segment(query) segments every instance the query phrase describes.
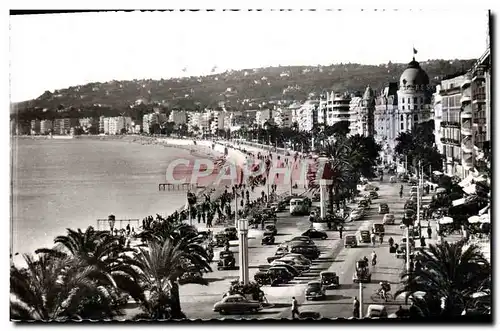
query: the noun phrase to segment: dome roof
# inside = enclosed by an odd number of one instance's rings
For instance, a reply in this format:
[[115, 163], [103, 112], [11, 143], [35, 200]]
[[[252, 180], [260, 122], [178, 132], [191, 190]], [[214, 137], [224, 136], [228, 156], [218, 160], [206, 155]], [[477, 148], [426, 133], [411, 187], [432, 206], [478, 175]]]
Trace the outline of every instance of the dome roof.
[[422, 89], [422, 85], [425, 86], [429, 85], [429, 78], [427, 74], [420, 66], [418, 62], [414, 59], [410, 62], [400, 78], [400, 87], [409, 86], [416, 86]]
[[368, 85], [364, 93], [363, 98], [364, 100], [368, 100], [374, 98], [375, 96], [375, 94], [372, 88]]

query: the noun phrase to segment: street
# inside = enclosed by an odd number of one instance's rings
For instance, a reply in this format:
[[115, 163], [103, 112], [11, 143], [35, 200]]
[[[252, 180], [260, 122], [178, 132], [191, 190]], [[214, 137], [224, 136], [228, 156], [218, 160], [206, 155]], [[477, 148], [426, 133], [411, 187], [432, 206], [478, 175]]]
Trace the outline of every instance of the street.
[[[378, 203], [387, 202], [391, 213], [395, 214], [397, 224], [386, 226], [383, 245], [362, 244], [356, 248], [345, 248], [338, 232], [327, 231], [329, 238], [325, 240], [314, 240], [321, 251], [321, 256], [313, 262], [312, 270], [296, 278], [288, 284], [276, 287], [264, 286], [263, 290], [268, 300], [274, 306], [255, 314], [229, 316], [224, 318], [291, 318], [291, 299], [294, 295], [299, 302], [301, 311], [317, 311], [325, 318], [352, 317], [352, 303], [354, 295], [359, 297], [359, 285], [353, 283], [352, 278], [356, 261], [366, 256], [370, 259], [370, 255], [374, 250], [378, 257], [377, 265], [372, 270], [372, 283], [364, 284], [363, 301], [365, 314], [368, 305], [374, 303], [371, 296], [379, 287], [379, 282], [383, 280], [388, 281], [392, 284], [392, 294], [398, 287], [400, 274], [404, 267], [404, 261], [389, 253], [388, 238], [392, 237], [396, 244], [400, 242], [404, 231], [399, 226], [403, 213], [404, 198], [399, 197], [399, 183], [393, 184], [386, 182], [381, 183], [375, 181], [371, 183], [379, 186], [379, 198], [374, 200], [366, 215], [362, 220], [345, 224], [344, 235], [353, 234], [361, 227], [371, 227], [372, 223], [382, 222], [383, 215], [378, 215]], [[191, 283], [180, 287], [182, 309], [189, 318], [199, 318], [203, 319], [220, 318], [219, 314], [212, 311], [213, 306], [229, 288], [231, 281], [239, 277], [239, 270], [217, 271], [215, 261], [212, 265], [215, 271], [206, 275], [210, 283], [208, 287]], [[277, 242], [275, 246], [261, 246], [262, 231], [252, 229], [249, 233], [250, 265], [250, 278], [252, 281], [259, 265], [268, 264], [266, 258], [273, 255], [278, 244], [300, 234], [309, 228], [308, 216], [290, 216], [288, 212], [278, 213], [277, 225], [278, 229]], [[338, 272], [341, 288], [334, 290], [328, 290], [326, 300], [314, 301], [305, 301], [304, 293], [307, 282], [318, 279], [320, 272], [325, 270]], [[395, 311], [403, 301], [385, 303], [389, 314]], [[238, 250], [237, 241], [232, 241], [231, 250], [236, 254]], [[220, 248], [214, 252], [217, 259]], [[409, 191], [406, 184], [405, 192]]]

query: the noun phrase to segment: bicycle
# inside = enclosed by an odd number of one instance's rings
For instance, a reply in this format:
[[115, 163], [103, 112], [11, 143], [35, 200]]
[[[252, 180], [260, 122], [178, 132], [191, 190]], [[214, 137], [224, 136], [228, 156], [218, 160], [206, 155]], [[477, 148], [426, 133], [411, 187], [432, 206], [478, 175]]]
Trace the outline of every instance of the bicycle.
[[386, 300], [385, 301], [382, 295], [382, 290], [381, 292], [379, 288], [378, 290], [375, 291], [371, 297], [374, 302], [382, 301], [383, 302], [388, 302], [394, 300], [394, 298], [392, 294], [388, 292], [385, 293]]

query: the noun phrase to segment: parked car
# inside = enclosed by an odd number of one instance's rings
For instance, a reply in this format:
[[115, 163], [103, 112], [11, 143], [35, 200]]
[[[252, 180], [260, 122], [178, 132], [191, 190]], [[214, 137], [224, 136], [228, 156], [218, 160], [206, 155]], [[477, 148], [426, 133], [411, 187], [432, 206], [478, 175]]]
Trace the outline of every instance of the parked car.
[[284, 256], [287, 258], [292, 258], [300, 262], [301, 263], [308, 265], [311, 265], [311, 261], [305, 257], [301, 254], [291, 253], [289, 253]]
[[303, 233], [302, 236], [308, 237], [312, 239], [320, 239], [324, 240], [328, 238], [327, 232], [314, 229], [309, 229]]
[[385, 214], [383, 218], [383, 224], [390, 225], [394, 225], [395, 223], [395, 218], [394, 214], [388, 214], [390, 213], [386, 214]]
[[364, 187], [364, 191], [378, 191], [379, 189], [380, 188], [372, 184], [366, 184]]
[[270, 257], [267, 258], [268, 263], [272, 263], [271, 262], [284, 256], [288, 252], [284, 249], [282, 249], [278, 248], [278, 249], [274, 256]]
[[305, 257], [311, 260], [317, 259], [320, 255], [320, 251], [319, 250], [316, 246], [296, 245], [291, 247], [290, 252], [292, 253], [296, 253], [301, 254]]
[[357, 239], [355, 235], [346, 235], [344, 241], [344, 247], [347, 248], [347, 247], [354, 248], [358, 246]]
[[382, 203], [380, 204], [379, 205], [379, 214], [385, 214], [389, 213], [389, 207], [387, 203]]
[[385, 306], [382, 305], [372, 304], [368, 306], [366, 317], [369, 318], [387, 318], [388, 316]]
[[234, 227], [229, 227], [224, 229], [224, 233], [225, 233], [228, 240], [238, 240], [237, 229]]
[[293, 279], [294, 278], [293, 274], [291, 274], [285, 266], [281, 266], [275, 265], [277, 266], [271, 266], [267, 271], [272, 279], [281, 279], [283, 282], [280, 283], [286, 283]]
[[363, 228], [359, 230], [357, 234], [358, 236], [358, 241], [364, 243], [370, 243], [371, 241], [371, 235], [370, 230], [366, 228]]
[[298, 242], [301, 243], [308, 245], [315, 245], [315, 243], [307, 236], [298, 236], [293, 238], [287, 242], [292, 243]]
[[313, 281], [308, 283], [306, 288], [305, 290], [305, 294], [306, 300], [310, 300], [323, 299], [327, 296], [326, 295], [322, 285], [320, 281]]
[[275, 225], [266, 225], [265, 227], [264, 236], [271, 235], [275, 236], [277, 233], [277, 229]]
[[272, 262], [280, 261], [278, 262], [283, 262], [291, 265], [298, 270], [302, 272], [306, 271], [310, 269], [310, 262], [308, 263], [305, 262], [297, 259], [293, 257], [285, 256]]
[[291, 265], [290, 261], [283, 261], [279, 259], [277, 260], [276, 260], [271, 263], [271, 267], [277, 266], [281, 267], [285, 267], [289, 273], [290, 272], [293, 276], [294, 277], [298, 276], [302, 273], [298, 269]]
[[362, 212], [358, 209], [356, 209], [351, 212], [350, 217], [352, 221], [356, 221], [360, 220], [363, 216], [363, 212]]
[[313, 311], [303, 311], [299, 313], [299, 319], [320, 319], [322, 318], [320, 313]]
[[251, 301], [241, 295], [237, 294], [238, 295], [231, 295], [227, 296], [220, 301], [216, 303], [213, 308], [213, 312], [218, 312], [221, 314], [234, 313], [238, 313], [240, 314], [248, 312], [256, 312], [262, 309], [262, 305], [256, 301]]
[[377, 199], [379, 196], [377, 192], [375, 191], [371, 191], [370, 190], [369, 195], [372, 200], [374, 199]]

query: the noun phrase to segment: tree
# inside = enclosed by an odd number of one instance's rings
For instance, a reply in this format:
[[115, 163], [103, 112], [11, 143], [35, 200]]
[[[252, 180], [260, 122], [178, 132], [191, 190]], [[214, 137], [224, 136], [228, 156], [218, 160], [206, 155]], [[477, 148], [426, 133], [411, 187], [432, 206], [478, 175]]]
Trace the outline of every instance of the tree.
[[55, 258], [70, 259], [75, 261], [82, 267], [94, 267], [93, 272], [88, 275], [97, 282], [111, 291], [118, 289], [129, 294], [135, 299], [139, 301], [144, 300], [144, 294], [138, 282], [139, 278], [138, 270], [133, 268], [138, 264], [128, 253], [135, 250], [125, 247], [125, 240], [123, 237], [115, 236], [106, 231], [95, 231], [93, 227], [89, 226], [86, 231], [67, 229], [68, 233], [66, 236], [59, 236], [54, 239], [57, 249], [39, 249], [34, 252], [49, 254]]
[[[147, 249], [141, 247], [137, 259], [141, 266], [142, 272], [142, 279], [146, 287], [150, 289], [151, 293], [150, 298], [144, 302], [144, 306], [149, 318], [153, 319], [170, 318], [177, 319], [186, 317], [181, 310], [179, 294], [179, 278], [189, 270], [195, 269], [199, 271], [211, 271], [207, 253], [200, 245], [200, 237], [185, 236], [175, 238], [167, 237], [163, 243], [158, 240], [148, 241]], [[198, 280], [205, 285], [209, 284], [202, 278]]]
[[[37, 261], [27, 254], [23, 256], [28, 267], [22, 269], [12, 266], [10, 275], [11, 291], [11, 300], [10, 305], [11, 319], [19, 320], [64, 321], [71, 319], [94, 318], [100, 319], [109, 318], [116, 314], [109, 296], [104, 289], [91, 280], [91, 274], [95, 272], [95, 267], [90, 266], [83, 268], [76, 264], [69, 258], [57, 258], [42, 253]], [[89, 305], [88, 298], [98, 298], [93, 305]]]
[[[472, 245], [468, 246], [464, 240], [451, 244], [445, 241], [441, 244], [429, 246], [429, 250], [423, 250], [417, 258], [423, 267], [410, 273], [402, 274], [403, 287], [394, 294], [406, 293], [406, 298], [420, 291], [426, 293], [423, 299], [412, 299], [423, 316], [432, 316], [449, 317], [460, 316], [465, 309], [472, 306], [475, 301], [473, 294], [479, 291], [484, 291], [491, 274], [491, 266], [480, 251], [479, 247]], [[441, 307], [441, 300], [445, 302]]]

